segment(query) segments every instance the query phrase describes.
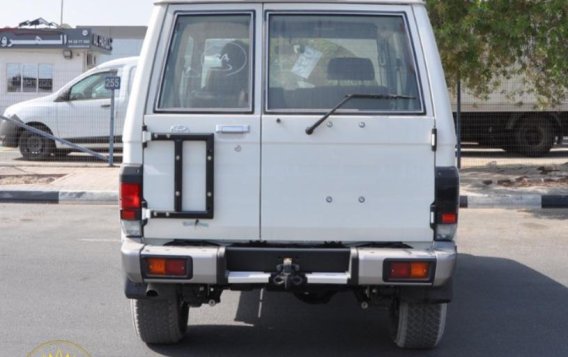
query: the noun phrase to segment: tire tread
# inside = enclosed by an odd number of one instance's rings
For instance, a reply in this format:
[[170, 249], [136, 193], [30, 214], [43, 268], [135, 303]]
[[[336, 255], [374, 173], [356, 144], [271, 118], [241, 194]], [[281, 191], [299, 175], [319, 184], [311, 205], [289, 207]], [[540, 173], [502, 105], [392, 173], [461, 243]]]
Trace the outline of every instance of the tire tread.
[[137, 333], [144, 342], [151, 344], [170, 344], [178, 342], [183, 338], [187, 327], [187, 311], [183, 317], [183, 312], [176, 300], [169, 299], [167, 300], [131, 300], [131, 309], [134, 325]]
[[447, 304], [415, 304], [400, 302], [398, 321], [394, 341], [400, 348], [419, 349], [430, 349], [437, 346], [444, 332], [445, 326]]

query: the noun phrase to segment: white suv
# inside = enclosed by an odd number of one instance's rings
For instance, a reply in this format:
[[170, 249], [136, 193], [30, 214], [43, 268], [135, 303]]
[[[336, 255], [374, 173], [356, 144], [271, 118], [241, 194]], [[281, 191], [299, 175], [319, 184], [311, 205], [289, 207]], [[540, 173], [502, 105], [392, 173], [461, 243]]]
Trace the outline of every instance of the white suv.
[[430, 348], [436, 346], [444, 331], [447, 304], [451, 299], [456, 250], [454, 239], [458, 215], [458, 174], [455, 164], [455, 132], [440, 59], [423, 0], [407, 0], [287, 2], [271, 1], [197, 1], [165, 0], [156, 2], [126, 118], [121, 185], [122, 257], [126, 278], [126, 296], [132, 300], [136, 329], [146, 343], [173, 343], [184, 337], [189, 307], [219, 303], [222, 290], [267, 289], [293, 293], [304, 302], [327, 302], [335, 292], [351, 289], [362, 306], [383, 305], [392, 309], [394, 343], [405, 348]]

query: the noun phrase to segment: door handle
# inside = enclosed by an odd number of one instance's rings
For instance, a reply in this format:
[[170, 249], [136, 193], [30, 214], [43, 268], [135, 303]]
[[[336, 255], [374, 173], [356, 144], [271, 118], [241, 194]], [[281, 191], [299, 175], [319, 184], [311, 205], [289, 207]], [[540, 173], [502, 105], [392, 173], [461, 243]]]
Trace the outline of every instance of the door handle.
[[108, 104], [102, 104], [101, 107], [104, 108], [110, 108], [111, 104], [110, 103]]
[[246, 133], [250, 132], [250, 125], [218, 125], [220, 124], [216, 125], [216, 132], [219, 133]]

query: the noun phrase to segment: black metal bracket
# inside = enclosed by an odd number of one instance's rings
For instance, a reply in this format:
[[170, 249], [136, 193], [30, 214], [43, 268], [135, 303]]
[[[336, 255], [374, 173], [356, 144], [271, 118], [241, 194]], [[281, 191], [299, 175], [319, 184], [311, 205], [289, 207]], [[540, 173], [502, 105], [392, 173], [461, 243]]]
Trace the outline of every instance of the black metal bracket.
[[[152, 211], [151, 218], [173, 218], [196, 219], [212, 219], [214, 216], [214, 134], [173, 134], [151, 133], [151, 141], [174, 141], [174, 158], [175, 162], [174, 167], [174, 211]], [[182, 211], [183, 193], [183, 143], [186, 141], [202, 141], [206, 143], [206, 172], [205, 211]]]

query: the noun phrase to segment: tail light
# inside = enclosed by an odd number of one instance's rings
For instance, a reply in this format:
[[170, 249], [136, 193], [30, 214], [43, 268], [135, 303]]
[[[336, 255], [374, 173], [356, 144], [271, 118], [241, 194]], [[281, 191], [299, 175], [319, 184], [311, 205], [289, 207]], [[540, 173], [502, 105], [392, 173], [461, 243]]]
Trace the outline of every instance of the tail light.
[[124, 165], [121, 167], [120, 178], [120, 216], [122, 229], [125, 234], [130, 237], [136, 237], [141, 236], [142, 224], [141, 220], [142, 214], [142, 167], [138, 165]]
[[185, 258], [169, 257], [148, 257], [142, 259], [142, 267], [145, 277], [167, 277], [192, 278], [192, 263], [191, 258], [183, 257]]
[[386, 260], [384, 264], [383, 279], [386, 282], [428, 282], [432, 281], [435, 264], [435, 261], [431, 260]]
[[140, 220], [141, 214], [141, 190], [142, 188], [140, 183], [135, 183], [121, 182], [120, 189], [120, 206], [121, 210], [120, 212], [121, 220], [127, 220], [131, 221], [136, 220]]
[[453, 167], [436, 167], [435, 192], [435, 202], [432, 209], [432, 225], [435, 232], [435, 240], [453, 240], [457, 229], [459, 202], [459, 174], [457, 168]]

